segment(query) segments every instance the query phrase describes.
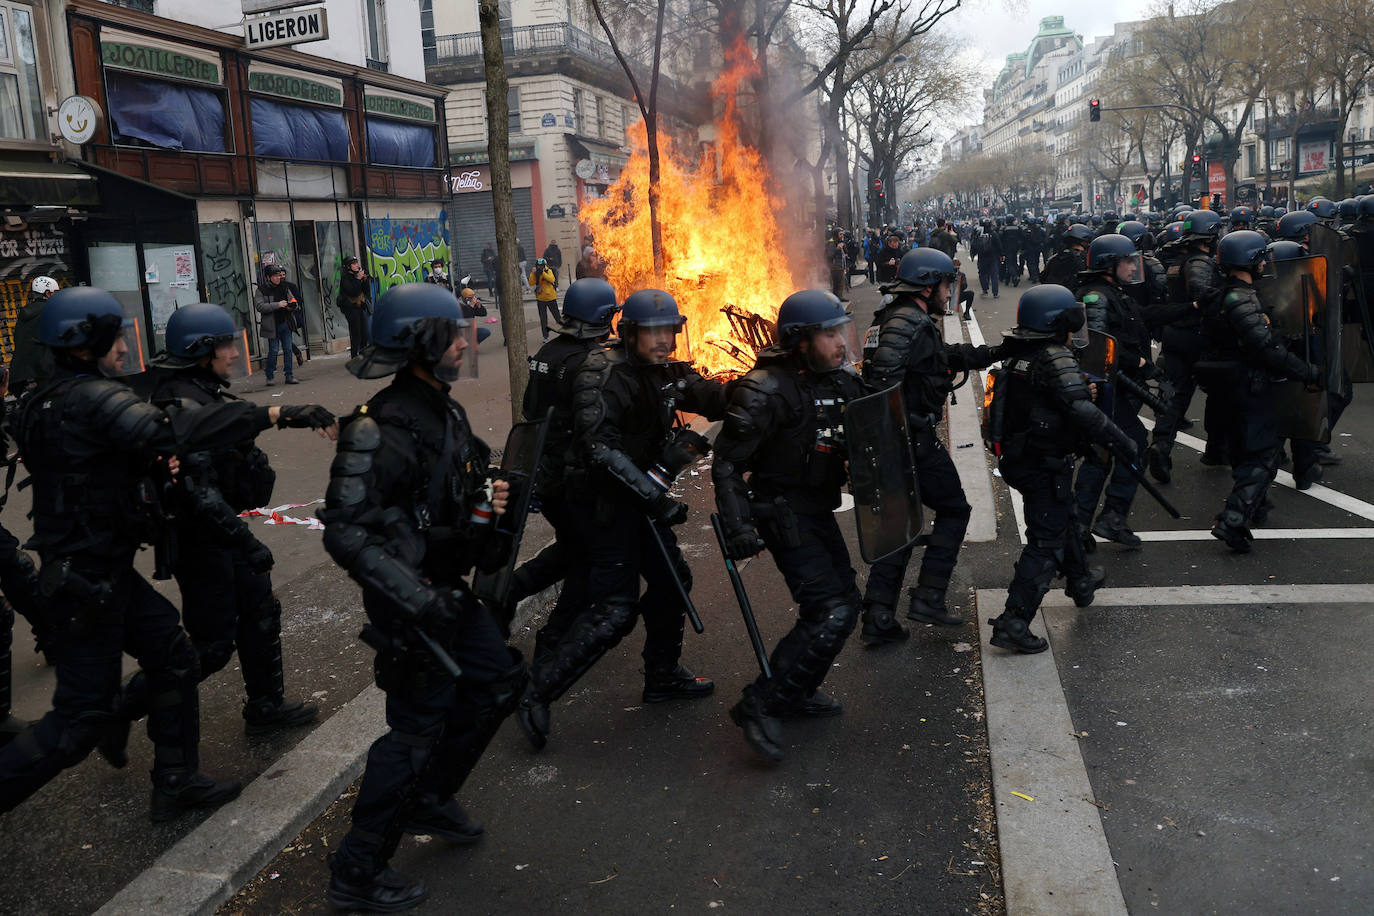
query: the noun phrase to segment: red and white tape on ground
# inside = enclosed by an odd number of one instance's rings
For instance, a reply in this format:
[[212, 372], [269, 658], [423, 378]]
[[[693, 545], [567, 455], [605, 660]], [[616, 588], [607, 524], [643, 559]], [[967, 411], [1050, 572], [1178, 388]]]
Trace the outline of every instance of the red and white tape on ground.
[[297, 525], [306, 527], [311, 530], [323, 530], [325, 525], [315, 517], [299, 518], [282, 514], [287, 510], [301, 508], [325, 502], [322, 498], [305, 503], [287, 504], [272, 508], [261, 508], [253, 509], [240, 513], [240, 517], [249, 518], [262, 517], [265, 525]]

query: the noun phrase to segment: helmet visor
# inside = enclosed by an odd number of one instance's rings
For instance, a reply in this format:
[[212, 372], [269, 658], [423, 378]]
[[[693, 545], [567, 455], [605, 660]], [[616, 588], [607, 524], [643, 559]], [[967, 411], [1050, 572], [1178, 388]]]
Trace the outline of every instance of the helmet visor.
[[692, 361], [693, 348], [685, 317], [675, 316], [628, 322], [618, 322], [617, 332], [625, 343], [626, 350], [638, 360], [646, 362], [673, 361]]
[[137, 375], [146, 370], [143, 352], [142, 321], [136, 318], [124, 318], [119, 334], [127, 346], [127, 350], [122, 359], [114, 368], [101, 368], [108, 377], [125, 377]]
[[[229, 379], [241, 379], [250, 377], [252, 373], [252, 364], [249, 347], [248, 330], [244, 328], [239, 330], [233, 337], [216, 340], [215, 353], [217, 359], [221, 348], [232, 345], [236, 351], [229, 363]], [[289, 359], [292, 354], [286, 354]]]
[[1133, 255], [1119, 257], [1114, 269], [1115, 275], [1119, 283], [1126, 286], [1138, 285], [1144, 282], [1144, 271], [1142, 255], [1138, 252]]

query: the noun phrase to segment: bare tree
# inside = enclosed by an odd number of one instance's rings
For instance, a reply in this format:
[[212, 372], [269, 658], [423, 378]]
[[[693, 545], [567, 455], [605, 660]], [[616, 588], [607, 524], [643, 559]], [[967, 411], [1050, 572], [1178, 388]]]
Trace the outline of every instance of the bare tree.
[[488, 150], [491, 172], [493, 210], [500, 274], [502, 331], [507, 348], [508, 369], [510, 376], [512, 422], [520, 422], [528, 373], [528, 367], [524, 316], [509, 158], [509, 129], [508, 83], [505, 69], [498, 0], [479, 0], [479, 19], [486, 83]]

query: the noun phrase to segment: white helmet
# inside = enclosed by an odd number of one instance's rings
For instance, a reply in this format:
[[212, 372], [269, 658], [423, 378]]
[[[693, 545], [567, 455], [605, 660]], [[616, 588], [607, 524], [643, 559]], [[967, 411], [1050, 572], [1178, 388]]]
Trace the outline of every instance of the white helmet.
[[31, 285], [31, 289], [34, 294], [42, 294], [49, 295], [59, 290], [59, 285], [56, 280], [48, 276], [39, 276], [34, 278]]

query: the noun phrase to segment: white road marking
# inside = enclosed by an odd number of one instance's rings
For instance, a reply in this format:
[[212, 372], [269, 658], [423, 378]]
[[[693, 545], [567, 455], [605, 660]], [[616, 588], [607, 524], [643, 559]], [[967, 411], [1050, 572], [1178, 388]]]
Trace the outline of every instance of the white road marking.
[[[1319, 604], [1374, 603], [1374, 583], [1346, 584], [1238, 585], [1103, 588], [1097, 591], [1092, 607], [1207, 605], [1266, 604]], [[1046, 594], [1042, 607], [1070, 607], [1073, 602], [1059, 589]], [[979, 590], [980, 601], [984, 594], [993, 595], [992, 590]], [[1001, 600], [1005, 600], [1005, 591], [998, 591]]]
[[[996, 506], [987, 453], [982, 440], [979, 412], [981, 393], [971, 382], [972, 372], [970, 382], [954, 395], [955, 401], [948, 406], [949, 450], [972, 510], [964, 540], [975, 542], [995, 541], [997, 537]], [[945, 315], [944, 320], [944, 337], [946, 341], [962, 342], [963, 336], [958, 315]], [[971, 341], [977, 325], [970, 324]], [[979, 333], [975, 345], [983, 339]]]

